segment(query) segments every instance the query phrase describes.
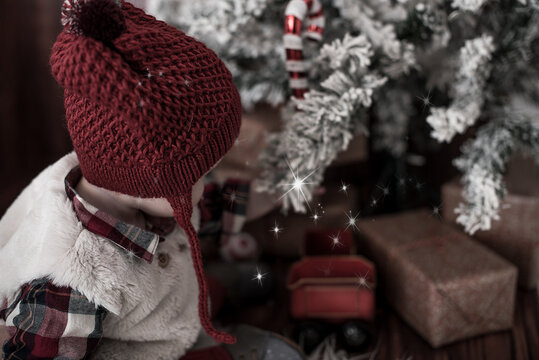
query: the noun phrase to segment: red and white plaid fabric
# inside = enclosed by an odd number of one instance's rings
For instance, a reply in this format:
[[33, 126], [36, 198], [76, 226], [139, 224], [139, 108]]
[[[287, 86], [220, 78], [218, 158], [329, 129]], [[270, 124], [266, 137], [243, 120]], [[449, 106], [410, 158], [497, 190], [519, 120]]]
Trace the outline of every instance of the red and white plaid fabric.
[[200, 232], [200, 236], [206, 237], [223, 235], [238, 234], [242, 229], [246, 218], [250, 184], [249, 180], [235, 179], [228, 179], [221, 188], [217, 183], [211, 182], [205, 185], [203, 197], [201, 203], [201, 211], [203, 215], [203, 221]]
[[80, 293], [68, 287], [59, 287], [53, 284], [47, 278], [35, 280], [25, 285], [13, 299], [10, 304], [4, 304], [5, 308], [0, 311], [0, 317], [5, 320], [8, 333], [11, 337], [3, 344], [3, 359], [7, 360], [32, 359], [85, 359], [98, 344], [103, 335], [102, 324], [107, 312], [104, 308], [96, 306]]
[[123, 222], [96, 208], [80, 197], [75, 190], [76, 185], [82, 176], [81, 169], [77, 167], [69, 172], [65, 179], [65, 186], [68, 197], [72, 200], [75, 212], [84, 227], [90, 231], [96, 234], [104, 237], [138, 257], [151, 264], [159, 242], [165, 240], [157, 234]]
[[[11, 298], [0, 305], [0, 318], [5, 322], [10, 337], [3, 346], [3, 359], [7, 360], [57, 358], [66, 359], [86, 359], [90, 353], [98, 344], [103, 335], [102, 324], [108, 312], [102, 307], [98, 307], [79, 292], [69, 287], [61, 287], [54, 285], [48, 278], [40, 278], [26, 284]], [[175, 223], [174, 219], [153, 219], [147, 216], [148, 226], [152, 228], [152, 232], [123, 222], [96, 208], [89, 204], [76, 193], [75, 187], [82, 175], [80, 170], [77, 166], [69, 172], [65, 179], [65, 190], [68, 197], [72, 202], [74, 210], [79, 220], [88, 231], [106, 238], [135, 256], [151, 263], [159, 243], [165, 239], [160, 236], [172, 232]]]
[[242, 232], [246, 219], [250, 185], [249, 180], [231, 179], [224, 184], [223, 193], [224, 202], [222, 220], [222, 227], [220, 252], [223, 259], [228, 261], [241, 260], [251, 260], [255, 259], [258, 253], [258, 244], [252, 236], [246, 233]]
[[205, 216], [204, 222], [199, 234], [200, 238], [220, 238], [220, 252], [223, 258], [228, 261], [235, 260], [244, 260], [256, 257], [258, 250], [258, 245], [253, 237], [242, 232], [246, 219], [250, 187], [250, 181], [241, 179], [229, 179], [224, 183], [222, 188], [214, 182], [205, 185], [204, 196], [201, 205], [202, 212]]
[[223, 206], [222, 220], [223, 226], [222, 231], [223, 235], [230, 235], [239, 233], [242, 229], [246, 219], [248, 198], [249, 196], [250, 182], [246, 180], [236, 179], [230, 179], [225, 182], [222, 193], [224, 201]]

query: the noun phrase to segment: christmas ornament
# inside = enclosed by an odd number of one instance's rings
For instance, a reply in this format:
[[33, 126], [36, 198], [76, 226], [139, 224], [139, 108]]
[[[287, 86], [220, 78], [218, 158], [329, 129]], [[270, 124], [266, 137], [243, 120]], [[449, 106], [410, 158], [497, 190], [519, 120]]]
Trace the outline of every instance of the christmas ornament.
[[325, 21], [322, 8], [319, 0], [291, 0], [288, 4], [285, 11], [285, 24], [283, 40], [286, 53], [286, 68], [289, 73], [290, 86], [293, 96], [298, 99], [302, 99], [307, 90], [307, 77], [306, 68], [303, 56], [303, 48], [302, 33], [304, 20], [308, 16], [306, 32], [306, 37], [315, 41], [321, 41]]

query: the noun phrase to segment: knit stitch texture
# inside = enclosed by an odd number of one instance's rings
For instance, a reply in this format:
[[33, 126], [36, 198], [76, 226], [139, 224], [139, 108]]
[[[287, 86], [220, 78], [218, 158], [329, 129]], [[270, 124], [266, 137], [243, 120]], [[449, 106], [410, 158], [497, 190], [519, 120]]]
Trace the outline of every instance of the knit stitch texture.
[[82, 9], [111, 9], [111, 6], [90, 7], [79, 4], [95, 1], [103, 1], [118, 7], [115, 0], [65, 0], [64, 12], [79, 19], [64, 19], [65, 26], [53, 47], [50, 61], [53, 75], [64, 89], [67, 126], [84, 176], [92, 184], [113, 191], [144, 198], [167, 198], [173, 207], [176, 220], [189, 236], [193, 260], [200, 288], [199, 313], [204, 329], [219, 341], [231, 343], [235, 338], [214, 329], [209, 319], [207, 300], [208, 292], [204, 276], [197, 235], [190, 222], [192, 212], [191, 197], [192, 186], [201, 177], [231, 148], [239, 132], [241, 120], [241, 102], [230, 73], [218, 56], [203, 44], [126, 2], [120, 1], [122, 20], [121, 33], [114, 27], [115, 34], [104, 34], [105, 25], [98, 22], [118, 18], [117, 12], [108, 16], [91, 16], [96, 22], [95, 27], [89, 25], [85, 17], [84, 26], [79, 27]]

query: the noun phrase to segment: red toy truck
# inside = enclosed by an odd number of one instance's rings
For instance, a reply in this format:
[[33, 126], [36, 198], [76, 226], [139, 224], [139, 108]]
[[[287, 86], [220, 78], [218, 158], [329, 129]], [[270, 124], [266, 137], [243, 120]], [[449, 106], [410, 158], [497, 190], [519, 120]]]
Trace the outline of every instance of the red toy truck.
[[300, 321], [295, 331], [296, 339], [308, 354], [331, 332], [336, 331], [341, 344], [350, 352], [356, 352], [367, 346], [371, 336], [371, 326], [375, 313], [375, 295], [376, 275], [374, 265], [364, 257], [353, 255], [355, 249], [351, 230], [340, 233], [329, 230], [317, 230], [308, 232], [304, 246], [304, 257], [292, 265], [288, 275], [287, 285], [290, 292], [290, 311], [293, 318]]

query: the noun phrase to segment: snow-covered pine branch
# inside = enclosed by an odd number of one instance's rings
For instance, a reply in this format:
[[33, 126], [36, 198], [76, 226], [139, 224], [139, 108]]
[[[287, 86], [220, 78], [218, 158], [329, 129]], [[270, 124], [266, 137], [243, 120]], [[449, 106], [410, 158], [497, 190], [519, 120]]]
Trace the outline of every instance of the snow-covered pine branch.
[[467, 40], [460, 51], [459, 62], [459, 67], [453, 87], [453, 100], [449, 107], [435, 107], [431, 108], [431, 114], [427, 117], [427, 121], [433, 129], [430, 135], [440, 142], [450, 142], [457, 133], [462, 133], [469, 127], [473, 125], [480, 115], [484, 100], [484, 90], [485, 84], [490, 74], [491, 67], [489, 63], [493, 52], [495, 48], [492, 36], [487, 35], [483, 35], [479, 37], [471, 40]]
[[[370, 72], [368, 68], [372, 54], [370, 44], [365, 36], [351, 36], [347, 34], [342, 40], [337, 40], [323, 47], [319, 57], [315, 60], [320, 68], [328, 68], [334, 71], [320, 85], [318, 89], [309, 91], [303, 100], [295, 100], [293, 104], [297, 107], [297, 111], [290, 109], [284, 113], [285, 127], [282, 132], [271, 136], [267, 147], [261, 156], [260, 161], [264, 170], [260, 177], [260, 190], [272, 193], [284, 194], [284, 210], [290, 207], [299, 212], [306, 212], [306, 203], [311, 200], [313, 189], [321, 183], [324, 171], [336, 157], [339, 152], [347, 148], [349, 142], [358, 131], [367, 131], [359, 113], [360, 109], [371, 107], [373, 91], [385, 82], [384, 78]], [[289, 191], [298, 178], [306, 180], [300, 195], [297, 190]]]
[[376, 120], [373, 126], [373, 145], [375, 150], [382, 150], [387, 152], [396, 158], [402, 157], [407, 152], [407, 137], [409, 120], [410, 116], [413, 112], [411, 94], [401, 88], [390, 88], [386, 85], [387, 91], [380, 92], [380, 96], [376, 98], [374, 109], [376, 116]]
[[393, 24], [381, 21], [377, 16], [382, 16], [390, 10], [401, 7], [400, 3], [391, 6], [387, 5], [379, 15], [375, 10], [375, 6], [379, 6], [380, 1], [374, 0], [372, 5], [368, 1], [346, 0], [333, 0], [333, 6], [339, 9], [340, 15], [345, 19], [351, 22], [354, 28], [358, 30], [368, 38], [374, 49], [382, 55], [381, 62], [383, 65], [383, 73], [392, 78], [396, 78], [407, 73], [413, 68], [417, 67], [414, 51], [414, 46], [407, 42], [398, 40], [395, 31]]
[[180, 25], [187, 26], [187, 32], [198, 38], [202, 38], [207, 41], [210, 40], [212, 44], [218, 48], [222, 46], [226, 46], [234, 35], [240, 28], [243, 25], [262, 14], [266, 9], [269, 0], [223, 0], [217, 1], [209, 0], [187, 1], [153, 0], [148, 0], [148, 10], [158, 18], [175, 25]]
[[464, 186], [463, 191], [464, 203], [459, 204], [455, 212], [459, 214], [456, 221], [463, 225], [466, 231], [471, 234], [479, 230], [490, 230], [492, 220], [499, 220], [499, 216], [502, 200], [506, 193], [506, 189], [503, 180], [503, 173], [510, 158], [515, 151], [521, 148], [530, 152], [535, 158], [539, 160], [539, 120], [516, 112], [500, 109], [502, 116], [490, 122], [478, 131], [476, 138], [468, 142], [463, 146], [461, 156], [453, 161], [455, 166], [464, 173], [462, 180]]
[[453, 0], [451, 6], [458, 9], [474, 12], [478, 11], [483, 5], [487, 0]]

